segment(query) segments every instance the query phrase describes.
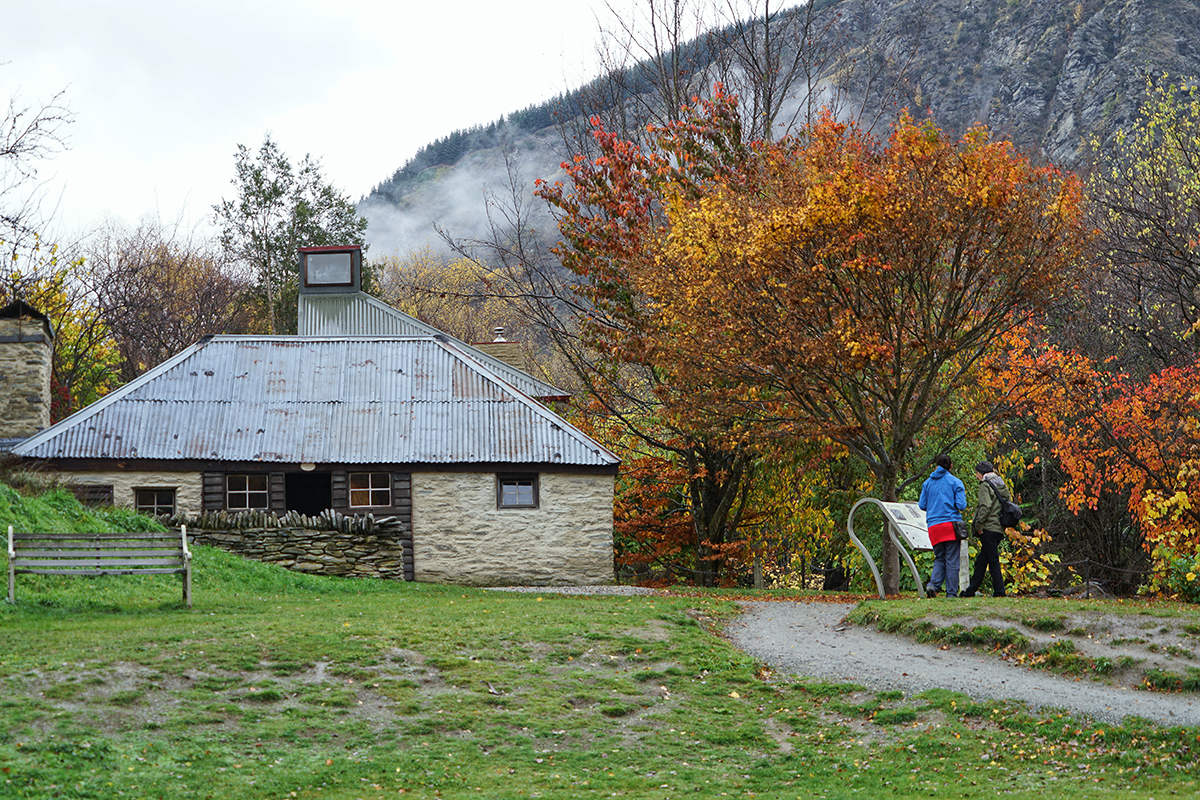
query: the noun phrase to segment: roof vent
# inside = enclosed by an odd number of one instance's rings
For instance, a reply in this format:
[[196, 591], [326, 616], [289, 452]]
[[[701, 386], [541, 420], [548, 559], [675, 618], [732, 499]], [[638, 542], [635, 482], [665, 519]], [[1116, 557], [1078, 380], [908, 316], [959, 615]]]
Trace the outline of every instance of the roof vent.
[[494, 327], [494, 334], [495, 338], [491, 341], [478, 343], [473, 346], [478, 350], [509, 365], [510, 366], [523, 372], [527, 370], [523, 350], [519, 343], [508, 340], [504, 335], [505, 331], [504, 327]]

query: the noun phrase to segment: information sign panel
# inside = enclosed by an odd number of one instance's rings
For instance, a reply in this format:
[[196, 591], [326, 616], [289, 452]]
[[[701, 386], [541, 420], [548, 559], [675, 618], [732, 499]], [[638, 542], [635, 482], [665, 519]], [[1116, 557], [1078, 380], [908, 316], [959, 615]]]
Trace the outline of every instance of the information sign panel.
[[932, 545], [930, 541], [926, 521], [925, 514], [916, 503], [881, 502], [880, 504], [892, 523], [894, 528], [909, 548], [913, 550], [932, 550]]

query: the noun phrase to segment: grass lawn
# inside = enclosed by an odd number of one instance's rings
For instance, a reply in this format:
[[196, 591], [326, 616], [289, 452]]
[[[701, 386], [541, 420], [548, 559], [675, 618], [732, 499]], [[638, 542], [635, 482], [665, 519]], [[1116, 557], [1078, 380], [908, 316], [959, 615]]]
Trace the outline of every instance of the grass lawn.
[[776, 676], [714, 634], [737, 607], [727, 595], [628, 597], [515, 593], [298, 575], [206, 548], [196, 548], [193, 609], [180, 606], [178, 578], [18, 579], [17, 605], [0, 604], [0, 798], [450, 798], [911, 797], [1120, 798], [1200, 795], [1200, 728], [1163, 728], [1135, 721], [1118, 727], [935, 690], [914, 696]]

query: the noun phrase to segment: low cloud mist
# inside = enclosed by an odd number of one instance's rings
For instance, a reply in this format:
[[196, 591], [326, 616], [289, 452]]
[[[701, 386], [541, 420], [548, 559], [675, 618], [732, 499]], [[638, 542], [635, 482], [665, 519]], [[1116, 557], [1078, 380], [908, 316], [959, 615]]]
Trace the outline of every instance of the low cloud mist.
[[[367, 239], [373, 255], [403, 255], [427, 246], [435, 253], [451, 254], [450, 245], [438, 234], [439, 229], [455, 240], [487, 240], [490, 236], [488, 217], [488, 198], [503, 207], [511, 207], [516, 199], [527, 205], [530, 223], [549, 241], [558, 241], [554, 222], [544, 201], [532, 196], [534, 181], [538, 178], [553, 180], [561, 175], [562, 156], [542, 138], [526, 135], [516, 140], [513, 162], [517, 197], [501, 147], [479, 150], [464, 157], [454, 166], [430, 167], [421, 174], [419, 186], [394, 204], [376, 193], [358, 203], [358, 211], [369, 220]], [[505, 226], [505, 216], [494, 208], [492, 214], [494, 225]]]

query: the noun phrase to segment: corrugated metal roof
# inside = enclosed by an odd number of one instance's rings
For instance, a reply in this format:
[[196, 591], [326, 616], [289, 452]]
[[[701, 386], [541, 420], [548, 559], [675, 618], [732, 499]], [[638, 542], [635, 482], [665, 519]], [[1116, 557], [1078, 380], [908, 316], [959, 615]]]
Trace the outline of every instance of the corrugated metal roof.
[[617, 464], [617, 457], [483, 366], [466, 357], [454, 344], [431, 337], [373, 337], [349, 338], [215, 336], [186, 350], [129, 384], [14, 448], [19, 455], [36, 458], [200, 459], [300, 463], [552, 463], [599, 466]]
[[301, 295], [299, 299], [298, 332], [302, 336], [429, 336], [439, 332], [432, 327], [368, 295], [361, 293], [349, 294]]
[[468, 357], [478, 361], [524, 393], [537, 398], [565, 397], [569, 394], [558, 388], [538, 380], [500, 359], [446, 334], [439, 330], [364, 293], [350, 294], [300, 295], [298, 307], [298, 332], [302, 336], [337, 337], [380, 336], [443, 336], [460, 347]]

